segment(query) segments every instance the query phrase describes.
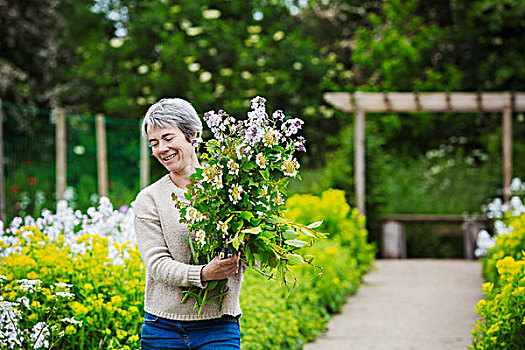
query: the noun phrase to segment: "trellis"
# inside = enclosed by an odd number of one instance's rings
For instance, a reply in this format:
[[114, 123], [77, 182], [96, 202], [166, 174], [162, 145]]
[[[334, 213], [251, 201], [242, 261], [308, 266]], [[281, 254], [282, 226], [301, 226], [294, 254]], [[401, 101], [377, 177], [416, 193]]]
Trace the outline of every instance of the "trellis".
[[351, 112], [355, 113], [354, 138], [354, 169], [356, 202], [361, 214], [366, 214], [365, 190], [365, 131], [366, 113], [404, 113], [427, 112], [433, 113], [452, 112], [502, 112], [503, 154], [503, 186], [504, 200], [508, 201], [510, 194], [510, 187], [512, 179], [512, 113], [525, 111], [525, 92], [486, 92], [476, 93], [460, 92], [438, 93], [376, 93], [358, 92], [352, 93], [340, 92], [324, 93], [325, 100], [335, 107], [345, 112]]

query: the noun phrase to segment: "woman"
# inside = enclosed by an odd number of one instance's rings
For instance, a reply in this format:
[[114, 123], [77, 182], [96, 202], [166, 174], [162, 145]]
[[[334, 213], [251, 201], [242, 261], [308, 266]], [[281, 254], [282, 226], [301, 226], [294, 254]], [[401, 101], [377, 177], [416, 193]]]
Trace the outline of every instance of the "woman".
[[[195, 149], [192, 145], [202, 132], [202, 123], [195, 110], [189, 102], [178, 98], [162, 99], [149, 108], [142, 123], [142, 135], [147, 138], [156, 159], [168, 170], [168, 174], [139, 193], [135, 202], [135, 229], [139, 248], [146, 267], [145, 310], [145, 320], [142, 328], [141, 349], [240, 349], [240, 339], [239, 318], [241, 314], [239, 303], [242, 275], [239, 271], [239, 255], [222, 260], [217, 257], [205, 265], [189, 265], [191, 250], [184, 238], [192, 237], [189, 233], [186, 225], [179, 222], [180, 215], [175, 206], [172, 194], [183, 200], [187, 187], [191, 182], [190, 177], [200, 165]], [[218, 280], [228, 278], [228, 292], [223, 301], [221, 311], [215, 305], [206, 305], [199, 319], [191, 299], [181, 304], [183, 288], [192, 286], [205, 287], [207, 281]]]

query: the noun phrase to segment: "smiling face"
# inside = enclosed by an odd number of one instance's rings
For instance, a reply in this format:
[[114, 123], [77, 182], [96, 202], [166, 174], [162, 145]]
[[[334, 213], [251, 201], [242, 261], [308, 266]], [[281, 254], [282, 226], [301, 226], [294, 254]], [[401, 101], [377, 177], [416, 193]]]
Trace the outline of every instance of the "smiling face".
[[190, 142], [189, 143], [184, 134], [176, 125], [175, 127], [163, 128], [156, 128], [147, 132], [149, 143], [155, 157], [169, 172], [175, 175], [191, 173], [195, 156], [195, 152]]

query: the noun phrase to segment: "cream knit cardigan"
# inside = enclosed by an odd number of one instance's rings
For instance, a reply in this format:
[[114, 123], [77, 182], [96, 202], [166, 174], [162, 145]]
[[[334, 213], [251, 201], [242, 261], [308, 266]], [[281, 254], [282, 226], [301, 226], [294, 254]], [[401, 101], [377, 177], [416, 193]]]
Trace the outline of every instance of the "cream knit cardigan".
[[201, 280], [201, 270], [205, 265], [189, 265], [191, 254], [189, 244], [182, 239], [189, 236], [187, 226], [179, 221], [180, 215], [172, 198], [172, 193], [183, 200], [185, 191], [175, 185], [167, 175], [141, 191], [135, 201], [135, 216], [134, 225], [140, 251], [146, 267], [145, 311], [156, 316], [179, 321], [200, 320], [218, 318], [225, 314], [236, 316], [242, 313], [239, 303], [239, 297], [242, 281], [242, 273], [240, 268], [238, 273], [228, 279], [228, 293], [224, 296], [221, 311], [214, 305], [206, 305], [203, 310], [200, 319], [194, 309], [194, 299], [189, 297], [184, 304], [181, 303], [184, 287], [195, 286], [203, 288]]

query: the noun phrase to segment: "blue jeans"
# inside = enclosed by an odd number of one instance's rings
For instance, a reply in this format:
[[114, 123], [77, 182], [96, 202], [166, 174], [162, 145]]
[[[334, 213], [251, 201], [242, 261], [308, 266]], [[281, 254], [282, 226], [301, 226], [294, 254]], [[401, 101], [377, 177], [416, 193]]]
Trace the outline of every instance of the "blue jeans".
[[179, 321], [171, 320], [155, 316], [146, 312], [141, 335], [141, 350], [148, 350], [153, 349], [172, 350], [179, 349], [192, 350], [197, 349], [201, 350], [230, 349], [240, 350], [240, 330], [238, 317], [228, 316], [216, 319], [209, 320], [189, 321]]

